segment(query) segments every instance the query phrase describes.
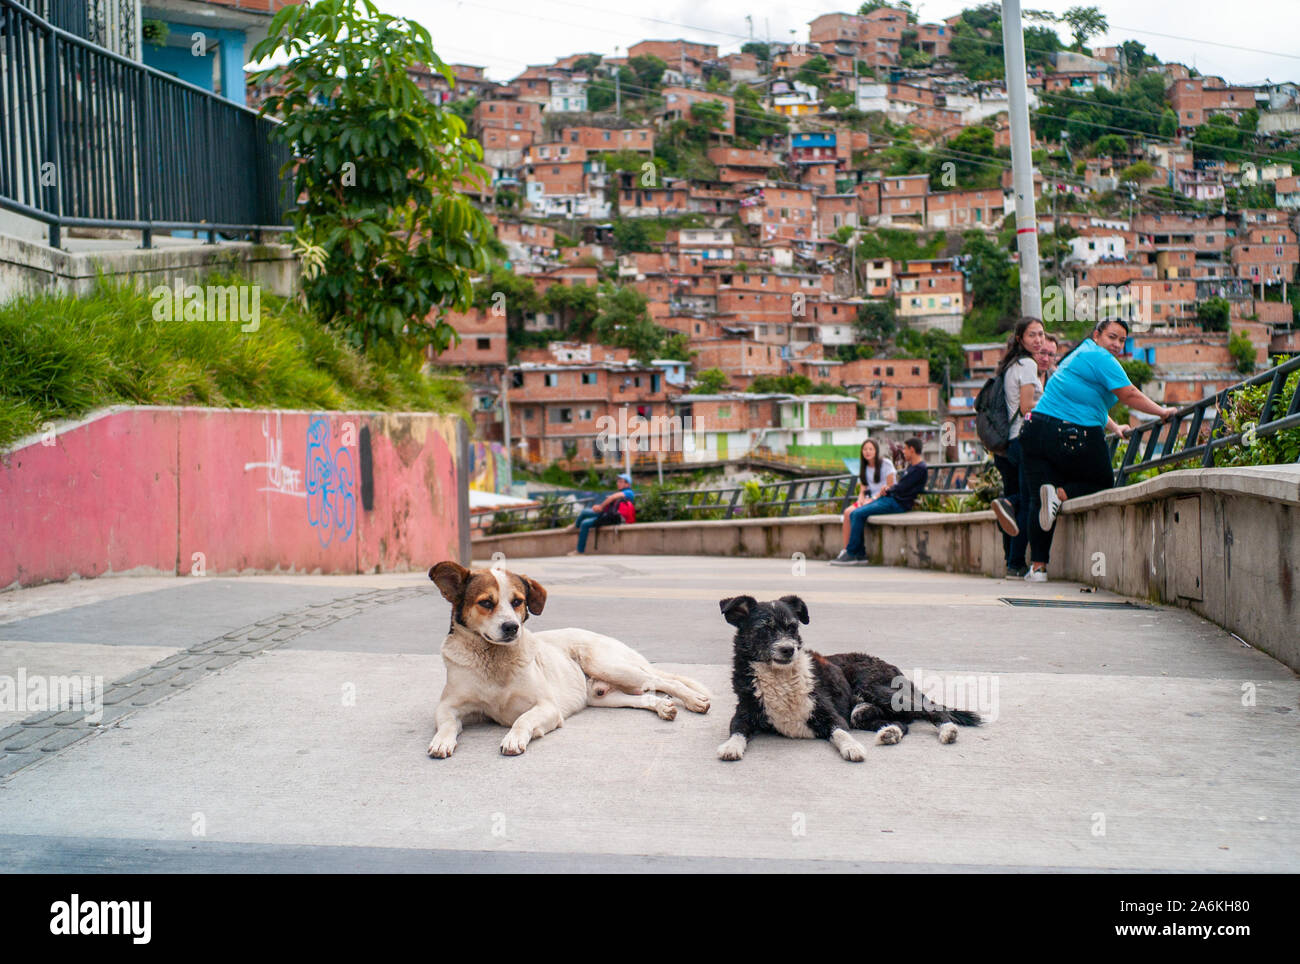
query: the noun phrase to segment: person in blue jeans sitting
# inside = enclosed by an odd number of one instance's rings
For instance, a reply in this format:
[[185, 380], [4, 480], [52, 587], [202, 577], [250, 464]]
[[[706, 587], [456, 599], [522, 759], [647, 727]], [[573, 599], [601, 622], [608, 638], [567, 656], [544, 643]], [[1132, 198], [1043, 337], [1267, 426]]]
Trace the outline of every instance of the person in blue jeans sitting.
[[[627, 474], [620, 474], [618, 478], [619, 489], [594, 506], [582, 511], [572, 525], [578, 529], [578, 540], [576, 550], [570, 551], [569, 555], [584, 554], [588, 537], [592, 528], [601, 523], [602, 517], [619, 514], [616, 507], [618, 503], [624, 500], [634, 502], [635, 497], [631, 479]], [[607, 518], [606, 524], [614, 522], [614, 518]]]
[[831, 564], [836, 565], [859, 565], [866, 562], [865, 547], [865, 529], [868, 518], [875, 515], [894, 514], [909, 511], [927, 483], [928, 468], [922, 457], [922, 440], [914, 437], [904, 441], [904, 454], [907, 466], [898, 476], [894, 484], [883, 489], [880, 497], [850, 513], [850, 535], [848, 543]]

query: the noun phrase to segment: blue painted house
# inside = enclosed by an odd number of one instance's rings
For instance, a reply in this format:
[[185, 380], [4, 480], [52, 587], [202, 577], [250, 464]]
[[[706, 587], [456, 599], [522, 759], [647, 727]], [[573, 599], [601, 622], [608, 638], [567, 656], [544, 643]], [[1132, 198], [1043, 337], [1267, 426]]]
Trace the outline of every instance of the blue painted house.
[[302, 0], [141, 0], [140, 21], [142, 28], [162, 21], [167, 27], [165, 37], [160, 37], [161, 31], [146, 33], [140, 46], [140, 59], [147, 65], [242, 105], [246, 103], [245, 66], [255, 45], [266, 36], [268, 25], [275, 12]]

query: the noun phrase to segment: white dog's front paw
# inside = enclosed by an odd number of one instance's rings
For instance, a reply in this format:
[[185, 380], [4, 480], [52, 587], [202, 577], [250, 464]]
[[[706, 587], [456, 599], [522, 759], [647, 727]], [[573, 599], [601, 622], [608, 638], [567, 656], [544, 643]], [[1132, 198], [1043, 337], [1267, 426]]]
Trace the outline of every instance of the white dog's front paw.
[[899, 743], [903, 735], [902, 729], [896, 725], [892, 724], [882, 728], [877, 731], [877, 743], [884, 745], [891, 745]]
[[503, 755], [515, 756], [523, 754], [529, 741], [527, 734], [517, 734], [512, 730], [503, 741], [500, 748]]
[[710, 701], [707, 696], [688, 689], [685, 696], [679, 697], [679, 701], [690, 711], [703, 714], [708, 712], [710, 708]]
[[958, 728], [956, 724], [949, 722], [941, 725], [938, 731], [938, 736], [940, 744], [949, 744], [955, 742], [958, 736]]
[[719, 746], [717, 752], [719, 759], [726, 761], [736, 761], [742, 759], [747, 745], [747, 738], [740, 734], [734, 734], [725, 742]]
[[453, 754], [456, 746], [456, 742], [455, 738], [439, 737], [435, 735], [428, 748], [427, 752], [430, 757], [441, 759], [449, 757]]
[[677, 712], [677, 707], [674, 701], [669, 698], [660, 698], [656, 700], [654, 708], [659, 717], [665, 720], [671, 721], [675, 719]]

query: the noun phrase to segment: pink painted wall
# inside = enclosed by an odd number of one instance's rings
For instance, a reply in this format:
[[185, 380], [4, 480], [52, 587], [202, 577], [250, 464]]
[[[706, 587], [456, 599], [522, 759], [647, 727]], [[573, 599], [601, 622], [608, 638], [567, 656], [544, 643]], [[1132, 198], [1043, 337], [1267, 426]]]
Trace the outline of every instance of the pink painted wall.
[[[136, 570], [188, 574], [200, 568], [212, 575], [259, 571], [338, 573], [422, 569], [439, 560], [464, 556], [467, 504], [458, 419], [419, 413], [324, 413], [184, 408], [132, 408], [111, 411], [58, 430], [53, 436], [0, 456], [0, 588]], [[370, 508], [366, 507], [361, 455], [368, 445], [372, 469]]]

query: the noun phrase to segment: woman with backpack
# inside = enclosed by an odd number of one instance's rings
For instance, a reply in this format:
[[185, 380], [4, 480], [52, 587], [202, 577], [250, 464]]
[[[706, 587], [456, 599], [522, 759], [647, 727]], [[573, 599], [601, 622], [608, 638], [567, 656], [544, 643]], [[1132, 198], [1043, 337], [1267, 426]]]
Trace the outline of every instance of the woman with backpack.
[[1035, 358], [1043, 349], [1046, 338], [1043, 322], [1034, 318], [1021, 318], [1008, 340], [1007, 347], [994, 376], [1002, 380], [1002, 395], [997, 398], [1005, 403], [1008, 422], [1008, 442], [1003, 453], [994, 452], [994, 462], [1002, 477], [1004, 496], [994, 501], [992, 508], [1002, 530], [1007, 577], [1020, 577], [1026, 574], [1025, 556], [1028, 543], [1028, 504], [1023, 485], [1023, 460], [1019, 436], [1026, 416], [1031, 412], [1043, 390]]
[[855, 502], [843, 511], [843, 541], [846, 546], [850, 537], [851, 513], [879, 497], [883, 489], [894, 484], [896, 480], [895, 466], [891, 459], [883, 455], [878, 444], [875, 440], [868, 438], [862, 444], [860, 450], [859, 483], [858, 496]]

